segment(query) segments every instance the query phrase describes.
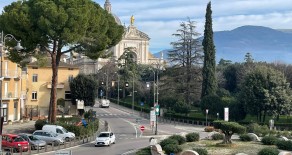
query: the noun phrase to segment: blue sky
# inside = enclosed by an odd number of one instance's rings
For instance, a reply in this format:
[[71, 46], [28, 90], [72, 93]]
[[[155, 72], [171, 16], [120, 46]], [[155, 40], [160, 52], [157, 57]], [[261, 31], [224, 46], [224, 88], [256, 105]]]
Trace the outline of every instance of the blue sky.
[[[135, 15], [135, 26], [140, 30], [148, 34], [151, 39], [150, 42], [150, 50], [153, 54], [162, 50], [171, 48], [170, 42], [177, 40], [171, 36], [179, 27], [180, 22], [185, 21], [188, 17], [197, 22], [197, 31], [202, 34], [204, 25], [206, 4], [210, 1], [208, 0], [110, 0], [112, 7], [112, 12], [118, 16], [125, 25], [129, 25], [131, 15]], [[213, 22], [213, 30], [216, 31], [231, 30], [240, 26], [247, 25], [267, 26], [276, 29], [292, 29], [292, 9], [291, 0], [212, 0]], [[16, 0], [1, 0], [0, 7], [1, 10], [7, 5]], [[94, 0], [102, 6], [104, 5], [105, 0]]]

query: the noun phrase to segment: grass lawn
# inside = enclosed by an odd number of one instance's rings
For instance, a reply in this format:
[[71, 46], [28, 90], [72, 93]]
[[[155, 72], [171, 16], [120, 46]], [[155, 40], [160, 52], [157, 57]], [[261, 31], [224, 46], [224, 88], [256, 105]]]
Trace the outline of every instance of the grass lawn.
[[216, 141], [212, 140], [201, 140], [198, 142], [186, 143], [182, 145], [182, 146], [184, 150], [188, 150], [194, 148], [199, 147], [207, 149], [209, 155], [233, 155], [237, 153], [244, 153], [250, 155], [257, 155], [258, 152], [262, 149], [266, 147], [275, 147], [276, 149], [276, 146], [273, 146], [263, 145], [259, 142], [244, 142], [237, 140], [233, 140], [233, 144], [230, 146], [229, 147], [225, 146], [221, 146], [217, 145], [219, 143], [223, 141], [221, 140]]

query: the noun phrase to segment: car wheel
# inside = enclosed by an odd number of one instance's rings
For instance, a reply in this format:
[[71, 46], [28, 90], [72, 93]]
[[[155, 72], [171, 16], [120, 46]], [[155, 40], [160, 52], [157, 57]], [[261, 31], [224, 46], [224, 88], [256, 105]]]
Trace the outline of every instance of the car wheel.
[[57, 146], [59, 145], [59, 142], [58, 141], [54, 141], [52, 144], [52, 145]]
[[115, 144], [115, 141], [113, 141], [113, 144]]
[[66, 137], [65, 140], [67, 142], [70, 140], [69, 137]]

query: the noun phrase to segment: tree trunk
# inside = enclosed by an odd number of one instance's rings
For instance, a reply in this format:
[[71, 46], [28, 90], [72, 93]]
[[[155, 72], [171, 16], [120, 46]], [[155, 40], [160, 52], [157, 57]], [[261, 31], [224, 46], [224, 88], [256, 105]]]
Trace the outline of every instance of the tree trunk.
[[52, 74], [51, 91], [50, 106], [49, 123], [55, 123], [56, 121], [56, 116], [57, 112], [56, 105], [57, 97], [57, 93], [58, 75], [58, 68], [60, 60], [61, 55], [61, 51], [58, 50], [56, 53], [56, 50], [53, 50], [52, 54], [51, 52]]
[[267, 111], [265, 107], [263, 118], [263, 122], [265, 122], [266, 115]]
[[232, 134], [225, 133], [225, 135], [222, 143], [225, 144], [232, 144], [231, 138]]

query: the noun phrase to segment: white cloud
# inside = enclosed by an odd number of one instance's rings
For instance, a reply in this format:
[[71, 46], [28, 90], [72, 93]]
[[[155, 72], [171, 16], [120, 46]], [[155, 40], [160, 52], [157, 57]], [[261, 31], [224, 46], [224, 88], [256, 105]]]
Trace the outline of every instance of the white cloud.
[[[153, 53], [163, 49], [170, 48], [170, 43], [176, 39], [171, 36], [177, 30], [180, 22], [185, 21], [189, 17], [193, 20], [197, 21], [198, 28], [198, 32], [203, 33], [204, 22], [206, 6], [210, 0], [110, 0], [112, 7], [112, 12], [119, 16], [122, 22], [128, 25], [131, 14], [135, 16], [135, 26], [142, 31], [148, 34], [151, 39], [150, 45]], [[265, 26], [273, 28], [289, 29], [292, 24], [291, 0], [212, 0], [213, 22], [213, 27], [214, 31], [230, 30], [245, 25], [254, 25]], [[0, 9], [16, 0], [2, 0], [0, 4]], [[103, 7], [105, 0], [94, 0]]]

